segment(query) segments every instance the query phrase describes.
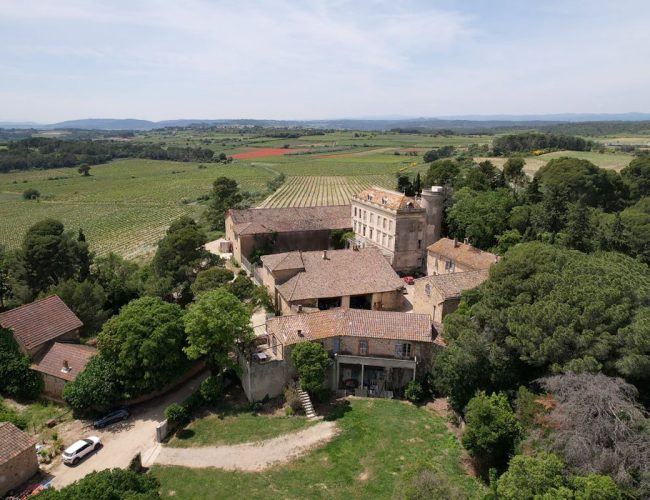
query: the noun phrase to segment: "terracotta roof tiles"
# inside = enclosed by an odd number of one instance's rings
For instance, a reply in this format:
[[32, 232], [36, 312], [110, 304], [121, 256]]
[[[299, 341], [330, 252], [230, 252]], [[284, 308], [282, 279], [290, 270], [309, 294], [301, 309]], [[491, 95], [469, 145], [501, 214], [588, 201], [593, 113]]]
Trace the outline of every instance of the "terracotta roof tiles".
[[261, 208], [247, 209], [230, 209], [227, 213], [233, 223], [235, 233], [239, 235], [254, 234], [264, 234], [303, 231], [351, 229], [351, 210], [350, 205], [333, 205], [331, 206], [306, 207]]
[[479, 249], [469, 244], [460, 242], [447, 238], [442, 238], [428, 247], [427, 251], [471, 268], [475, 270], [484, 269], [488, 269], [500, 259], [497, 255]]
[[0, 314], [0, 326], [13, 330], [16, 341], [25, 349], [29, 350], [69, 332], [84, 326], [81, 321], [66, 305], [58, 296], [54, 295], [10, 310]]
[[375, 205], [393, 210], [405, 209], [409, 204], [416, 209], [421, 209], [420, 203], [412, 197], [409, 197], [402, 193], [375, 186], [365, 190], [354, 196], [354, 198], [364, 202], [371, 203]]
[[489, 270], [480, 270], [476, 271], [461, 272], [429, 276], [417, 279], [416, 282], [427, 282], [437, 289], [444, 298], [459, 298], [462, 292], [466, 290], [472, 289], [478, 286], [488, 279], [489, 275]]
[[0, 422], [0, 464], [4, 464], [6, 463], [26, 450], [35, 446], [35, 442], [30, 436], [19, 429], [9, 422]]
[[355, 309], [332, 309], [324, 311], [277, 317], [269, 319], [266, 324], [267, 332], [276, 336], [281, 343], [289, 345], [305, 341], [317, 340], [331, 337], [344, 336], [426, 342], [433, 342], [431, 323], [428, 315], [385, 311], [375, 311]]
[[[74, 380], [79, 373], [84, 370], [91, 357], [97, 353], [97, 349], [88, 345], [55, 342], [46, 352], [38, 357], [31, 366], [32, 369], [65, 380], [70, 381]], [[70, 370], [66, 372], [62, 370], [65, 361], [67, 361]]]

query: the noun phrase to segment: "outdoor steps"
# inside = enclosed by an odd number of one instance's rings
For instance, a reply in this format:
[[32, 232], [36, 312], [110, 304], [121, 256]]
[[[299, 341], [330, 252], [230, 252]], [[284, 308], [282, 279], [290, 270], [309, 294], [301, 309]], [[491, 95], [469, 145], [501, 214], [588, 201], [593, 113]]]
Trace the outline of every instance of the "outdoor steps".
[[317, 416], [313, 407], [313, 405], [309, 396], [308, 393], [298, 388], [298, 393], [299, 399], [304, 410], [308, 418], [316, 418]]

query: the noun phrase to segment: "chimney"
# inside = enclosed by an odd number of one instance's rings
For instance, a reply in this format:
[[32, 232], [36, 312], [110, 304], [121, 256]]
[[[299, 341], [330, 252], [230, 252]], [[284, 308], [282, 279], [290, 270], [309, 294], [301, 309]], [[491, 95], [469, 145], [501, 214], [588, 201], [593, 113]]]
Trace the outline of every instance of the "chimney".
[[458, 247], [458, 242], [456, 238], [455, 237], [453, 241], [454, 247], [454, 248]]
[[470, 243], [469, 244], [469, 239], [466, 237], [465, 237], [463, 242], [465, 245], [469, 245]]
[[303, 307], [300, 303], [297, 307], [297, 311], [298, 313], [302, 313], [303, 311]]
[[61, 372], [65, 373], [69, 373], [71, 370], [71, 369], [67, 360], [63, 360], [63, 366], [61, 370]]
[[322, 256], [323, 260], [328, 260], [327, 250], [323, 250], [323, 254]]
[[297, 330], [297, 334], [299, 337], [303, 337], [304, 336], [301, 329], [299, 329]]

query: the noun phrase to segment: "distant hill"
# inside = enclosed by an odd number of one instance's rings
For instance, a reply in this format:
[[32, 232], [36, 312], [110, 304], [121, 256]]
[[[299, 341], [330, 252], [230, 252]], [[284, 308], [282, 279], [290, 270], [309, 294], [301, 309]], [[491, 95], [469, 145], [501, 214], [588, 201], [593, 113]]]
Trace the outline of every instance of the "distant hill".
[[535, 128], [566, 123], [611, 122], [629, 122], [650, 121], [650, 113], [622, 113], [620, 114], [560, 114], [538, 115], [474, 115], [433, 118], [429, 117], [411, 118], [354, 118], [311, 120], [204, 119], [184, 119], [157, 121], [133, 119], [120, 119], [98, 118], [72, 120], [49, 124], [39, 124], [31, 122], [0, 122], [0, 128], [55, 130], [67, 129], [86, 130], [150, 130], [168, 127], [207, 126], [250, 126], [273, 127], [290, 127], [363, 130], [418, 129], [452, 130], [462, 132], [479, 132], [484, 129], [517, 128]]

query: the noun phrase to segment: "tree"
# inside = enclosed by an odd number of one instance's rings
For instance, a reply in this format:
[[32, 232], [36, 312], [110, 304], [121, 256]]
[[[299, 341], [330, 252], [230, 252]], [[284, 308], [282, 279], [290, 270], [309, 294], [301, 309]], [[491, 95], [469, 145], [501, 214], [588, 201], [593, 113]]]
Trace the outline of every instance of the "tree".
[[39, 191], [33, 188], [29, 188], [24, 191], [22, 195], [23, 199], [28, 200], [35, 200], [39, 198], [41, 196]]
[[160, 498], [158, 491], [160, 487], [159, 481], [150, 474], [140, 474], [128, 469], [115, 469], [92, 472], [83, 478], [59, 490], [51, 488], [39, 493], [39, 497], [44, 500], [74, 500], [78, 499], [91, 500], [121, 500], [125, 499], [138, 500], [154, 500]]
[[431, 164], [425, 176], [424, 181], [424, 186], [432, 186], [436, 185], [443, 186], [449, 186], [453, 184], [456, 177], [460, 172], [460, 167], [456, 161], [449, 159], [435, 161]]
[[214, 266], [201, 271], [197, 274], [195, 282], [191, 286], [192, 293], [196, 296], [204, 292], [217, 289], [225, 285], [234, 279], [234, 273], [228, 269], [218, 266]]
[[126, 396], [134, 396], [161, 388], [180, 374], [187, 367], [187, 359], [183, 351], [186, 346], [186, 339], [183, 322], [183, 311], [178, 305], [167, 303], [158, 298], [144, 297], [131, 302], [121, 310], [119, 314], [108, 320], [97, 337], [99, 353], [110, 363], [114, 364], [117, 378], [122, 385]]
[[70, 233], [65, 231], [62, 223], [52, 219], [46, 219], [35, 224], [27, 231], [21, 248], [16, 252], [16, 264], [13, 272], [22, 292], [20, 299], [24, 302], [29, 302], [38, 294], [45, 291], [63, 281], [70, 279], [84, 280], [89, 274], [89, 264], [92, 259], [87, 243], [79, 241]]
[[47, 295], [57, 294], [63, 301], [76, 315], [83, 323], [82, 334], [89, 335], [97, 332], [109, 317], [110, 311], [105, 309], [106, 299], [106, 295], [102, 286], [98, 283], [87, 280], [81, 282], [71, 279], [60, 283], [50, 291]]
[[82, 163], [78, 168], [78, 172], [84, 176], [89, 176], [90, 174], [90, 165], [89, 165], [86, 163]]
[[612, 228], [612, 232], [610, 237], [618, 247], [613, 249], [622, 251], [635, 258], [650, 265], [650, 246], [648, 243], [650, 240], [650, 196], [642, 199], [634, 205], [620, 212], [620, 223]]
[[96, 258], [91, 269], [91, 278], [100, 285], [104, 289], [106, 296], [106, 306], [114, 314], [119, 313], [120, 308], [139, 296], [142, 286], [140, 268], [135, 262], [128, 261], [113, 253]]
[[521, 455], [516, 456], [512, 459], [506, 472], [498, 479], [496, 488], [499, 500], [537, 499], [548, 500], [561, 498], [583, 500], [619, 500], [625, 497], [621, 491], [610, 477], [594, 474], [586, 476], [567, 476], [564, 472], [564, 464], [559, 456], [549, 453], [541, 452], [531, 456]]
[[591, 213], [588, 207], [580, 201], [578, 201], [569, 207], [566, 226], [564, 230], [566, 237], [566, 245], [571, 248], [584, 252], [590, 252], [594, 247], [595, 229]]
[[35, 398], [40, 394], [43, 388], [43, 381], [40, 373], [30, 369], [31, 361], [29, 357], [22, 354], [18, 345], [15, 340], [11, 330], [0, 327], [0, 393], [15, 396], [26, 398]]
[[505, 181], [516, 186], [521, 185], [526, 178], [526, 175], [524, 171], [525, 161], [523, 158], [517, 157], [509, 157], [506, 161], [503, 167], [503, 176]]
[[553, 449], [561, 453], [572, 471], [583, 474], [595, 472], [610, 475], [622, 487], [635, 489], [640, 497], [647, 497], [650, 492], [650, 437], [648, 430], [650, 423], [645, 410], [636, 400], [637, 390], [631, 385], [618, 378], [611, 378], [601, 374], [575, 374], [571, 373], [546, 378], [541, 381], [541, 386], [551, 393], [557, 404], [549, 416], [549, 423], [553, 431], [551, 438]]
[[212, 229], [225, 230], [225, 214], [228, 209], [233, 208], [237, 208], [237, 205], [242, 202], [243, 198], [239, 190], [239, 186], [235, 180], [224, 177], [219, 177], [213, 184], [210, 202], [206, 215]]
[[635, 200], [650, 196], [650, 156], [644, 156], [632, 160], [629, 165], [624, 168], [621, 172], [622, 178], [629, 188], [630, 199]]
[[90, 359], [82, 372], [78, 374], [75, 380], [66, 384], [63, 391], [63, 398], [74, 410], [81, 411], [92, 408], [97, 409], [104, 409], [121, 398], [123, 391], [116, 370], [115, 363], [107, 361], [101, 354], [97, 354]]
[[188, 217], [182, 217], [171, 224], [165, 236], [159, 243], [158, 248], [151, 264], [152, 275], [147, 290], [152, 294], [164, 297], [172, 294], [177, 298], [186, 294], [198, 271], [206, 261], [210, 262], [214, 258], [203, 246], [207, 241], [207, 237], [204, 231], [200, 229], [194, 220]]
[[397, 185], [396, 190], [403, 193], [407, 196], [414, 196], [415, 192], [414, 187], [408, 175], [402, 174], [397, 174]]
[[420, 172], [417, 172], [415, 180], [413, 184], [413, 188], [415, 195], [421, 195], [422, 189], [422, 184]]
[[467, 237], [474, 246], [487, 250], [496, 243], [496, 237], [507, 229], [509, 213], [516, 202], [507, 189], [500, 189], [492, 191], [477, 192], [464, 188], [455, 193], [453, 206], [448, 210], [447, 216], [450, 234], [460, 239]]
[[318, 393], [323, 387], [327, 369], [329, 365], [329, 356], [321, 344], [312, 342], [302, 342], [294, 346], [291, 352], [291, 357], [296, 367], [298, 373], [300, 385], [302, 389], [310, 393]]
[[232, 294], [222, 288], [216, 290], [204, 292], [198, 298], [196, 302], [190, 306], [184, 318], [185, 330], [187, 334], [188, 345], [184, 350], [190, 359], [197, 359], [203, 356], [208, 356], [214, 368], [220, 368], [230, 367], [230, 354], [238, 346], [247, 344], [253, 340], [253, 332], [250, 324], [251, 310]]
[[500, 262], [491, 268], [489, 280], [463, 298], [458, 311], [445, 317], [445, 337], [449, 347], [436, 359], [440, 389], [448, 393], [452, 402], [462, 402], [472, 390], [513, 390], [521, 384], [546, 375], [568, 372], [599, 371], [623, 377], [646, 394], [650, 383], [650, 338], [645, 334], [650, 324], [650, 271], [646, 265], [619, 253], [583, 253], [537, 242], [519, 244], [509, 250]]
[[477, 461], [479, 468], [485, 475], [491, 467], [503, 470], [514, 451], [515, 445], [523, 436], [523, 432], [505, 394], [492, 393], [489, 397], [481, 391], [469, 401], [465, 415], [466, 426], [462, 438], [462, 443], [471, 455]]

